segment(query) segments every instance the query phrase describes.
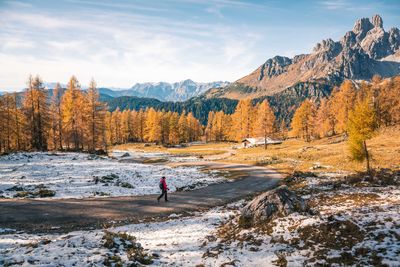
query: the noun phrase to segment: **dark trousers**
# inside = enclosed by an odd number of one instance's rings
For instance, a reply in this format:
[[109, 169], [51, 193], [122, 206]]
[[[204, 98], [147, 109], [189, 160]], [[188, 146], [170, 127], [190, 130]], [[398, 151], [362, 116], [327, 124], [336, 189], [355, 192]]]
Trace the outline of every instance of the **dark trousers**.
[[167, 190], [162, 190], [162, 192], [160, 196], [158, 198], [159, 201], [163, 196], [165, 197], [165, 201], [168, 201], [167, 196]]

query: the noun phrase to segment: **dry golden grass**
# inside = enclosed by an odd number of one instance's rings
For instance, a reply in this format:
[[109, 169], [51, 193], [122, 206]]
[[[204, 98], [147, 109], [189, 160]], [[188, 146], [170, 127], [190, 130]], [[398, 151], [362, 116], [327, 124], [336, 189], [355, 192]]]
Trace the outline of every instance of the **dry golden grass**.
[[[162, 146], [156, 145], [145, 146], [144, 144], [126, 144], [117, 146], [113, 149], [152, 152], [164, 152], [174, 154], [200, 156], [204, 157], [231, 153], [234, 155], [213, 159], [222, 161], [239, 163], [252, 164], [271, 167], [283, 173], [291, 173], [294, 171], [308, 171], [314, 167], [319, 165], [323, 167], [314, 169], [313, 171], [335, 171], [339, 170], [354, 171], [361, 171], [365, 169], [365, 163], [356, 162], [352, 160], [348, 151], [347, 143], [341, 135], [313, 141], [307, 143], [299, 139], [289, 139], [278, 145], [269, 145], [266, 151], [263, 147], [259, 147], [233, 150], [232, 147], [239, 144], [231, 143], [211, 143], [195, 145], [181, 148], [167, 148]], [[372, 156], [372, 168], [387, 168], [396, 169], [400, 168], [400, 127], [383, 128], [373, 139], [366, 141]]]
[[[356, 171], [364, 170], [365, 163], [356, 162], [352, 160], [348, 151], [347, 143], [342, 136], [336, 136], [313, 141], [308, 143], [298, 139], [290, 139], [278, 145], [270, 145], [266, 150], [262, 147], [237, 150], [236, 155], [232, 156], [229, 160], [235, 162], [239, 162], [251, 164], [267, 165], [281, 171], [289, 173], [296, 170], [301, 171], [308, 171], [319, 164], [323, 168], [316, 168], [315, 171], [339, 170]], [[393, 169], [400, 168], [400, 129], [398, 128], [386, 128], [381, 130], [377, 136], [366, 142], [372, 155], [372, 166], [375, 168], [389, 168]]]
[[152, 145], [147, 145], [140, 143], [133, 143], [118, 145], [113, 147], [113, 149], [120, 150], [136, 151], [153, 152], [163, 152], [173, 154], [179, 154], [191, 156], [204, 156], [219, 155], [227, 152], [233, 144], [224, 142], [226, 143], [216, 143], [198, 144], [180, 148], [168, 148], [160, 145], [150, 144]]

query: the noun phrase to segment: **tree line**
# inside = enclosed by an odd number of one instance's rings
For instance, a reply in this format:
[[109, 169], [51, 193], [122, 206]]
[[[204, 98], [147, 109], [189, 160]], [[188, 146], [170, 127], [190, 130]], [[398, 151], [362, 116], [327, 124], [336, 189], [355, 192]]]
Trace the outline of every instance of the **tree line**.
[[92, 80], [87, 90], [82, 90], [76, 77], [71, 77], [65, 90], [58, 83], [51, 94], [44, 88], [42, 78], [30, 76], [22, 99], [18, 99], [18, 94], [6, 94], [0, 98], [0, 153], [19, 150], [84, 150], [93, 151], [99, 149], [107, 150], [107, 146], [129, 142], [154, 142], [166, 144], [176, 144], [201, 140], [210, 141], [240, 141], [245, 138], [277, 136], [284, 139], [288, 136], [301, 138], [306, 141], [339, 134], [349, 135], [350, 148], [354, 157], [360, 159], [367, 158], [366, 140], [373, 136], [373, 132], [379, 127], [397, 124], [400, 122], [400, 80], [399, 76], [384, 80], [375, 76], [371, 83], [356, 84], [350, 81], [344, 81], [341, 86], [334, 89], [330, 97], [322, 99], [319, 103], [307, 99], [297, 108], [291, 121], [278, 120], [267, 98], [260, 102], [248, 99], [240, 100], [230, 114], [223, 111], [210, 111], [207, 115], [204, 125], [197, 119], [197, 115], [184, 110], [178, 112], [152, 108], [116, 110], [109, 112], [106, 104], [100, 101], [96, 83]]
[[208, 117], [208, 122], [205, 129], [205, 137], [206, 141], [240, 141], [245, 138], [254, 137], [262, 137], [266, 138], [275, 135], [280, 131], [281, 134], [285, 132], [286, 127], [277, 127], [277, 121], [273, 111], [267, 99], [260, 103], [253, 104], [252, 100], [248, 99], [244, 99], [239, 101], [233, 114], [226, 114], [222, 111], [216, 112], [210, 111]]
[[362, 82], [359, 86], [350, 81], [344, 81], [339, 88], [335, 88], [330, 97], [321, 101], [318, 105], [306, 99], [295, 112], [291, 124], [291, 132], [292, 136], [302, 138], [306, 141], [331, 136], [338, 134], [345, 134], [348, 138], [349, 149], [353, 158], [360, 161], [366, 159], [368, 171], [370, 169], [369, 162], [369, 154], [366, 141], [374, 136], [377, 130], [381, 127], [395, 125], [400, 123], [400, 76], [384, 80], [377, 76], [373, 78], [371, 83]]
[[136, 111], [125, 110], [109, 112], [106, 104], [100, 101], [96, 83], [93, 79], [87, 90], [82, 90], [77, 78], [73, 76], [69, 81], [66, 89], [61, 88], [60, 84], [56, 84], [52, 94], [44, 87], [42, 79], [38, 76], [30, 76], [21, 100], [16, 93], [11, 94], [7, 93], [0, 97], [0, 152], [36, 150], [44, 151], [49, 150], [85, 150], [90, 151], [107, 150], [107, 146], [129, 142], [157, 142], [167, 144], [173, 144], [196, 141], [200, 139], [203, 133], [201, 123], [190, 113], [183, 112], [180, 114], [173, 112], [157, 111], [152, 108]]

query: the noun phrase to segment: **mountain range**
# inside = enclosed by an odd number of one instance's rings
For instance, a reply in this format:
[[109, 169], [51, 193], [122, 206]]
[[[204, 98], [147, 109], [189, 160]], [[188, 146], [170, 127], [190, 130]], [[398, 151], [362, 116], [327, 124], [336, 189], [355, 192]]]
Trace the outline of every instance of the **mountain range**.
[[333, 87], [338, 85], [346, 79], [355, 80], [370, 80], [375, 74], [385, 78], [400, 74], [400, 36], [398, 28], [392, 28], [388, 31], [384, 31], [382, 18], [378, 15], [374, 15], [371, 20], [367, 18], [357, 20], [352, 30], [347, 32], [338, 42], [331, 39], [324, 40], [316, 45], [311, 53], [297, 55], [292, 58], [281, 56], [276, 56], [269, 59], [250, 74], [223, 88], [212, 89], [205, 93], [209, 97], [225, 97], [234, 99], [262, 97], [291, 92], [302, 91], [306, 88], [329, 93]]
[[214, 82], [204, 83], [195, 82], [189, 79], [180, 82], [170, 83], [165, 82], [149, 83], [139, 83], [135, 84], [132, 88], [128, 89], [120, 90], [114, 90], [107, 88], [99, 88], [99, 92], [113, 97], [128, 96], [142, 97], [149, 98], [153, 98], [157, 99], [161, 101], [184, 101], [193, 97], [199, 96], [203, 93], [212, 88], [222, 88], [229, 84], [229, 82], [219, 81]]

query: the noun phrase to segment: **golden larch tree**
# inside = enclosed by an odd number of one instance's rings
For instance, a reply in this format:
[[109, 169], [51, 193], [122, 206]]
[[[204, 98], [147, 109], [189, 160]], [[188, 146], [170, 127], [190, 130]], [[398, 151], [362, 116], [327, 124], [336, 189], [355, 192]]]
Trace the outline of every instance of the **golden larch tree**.
[[260, 137], [264, 137], [264, 148], [267, 149], [267, 139], [274, 131], [274, 127], [276, 119], [274, 113], [269, 104], [267, 100], [264, 100], [257, 108], [257, 114], [254, 127], [253, 126], [256, 136]]
[[315, 104], [309, 100], [307, 98], [295, 112], [291, 123], [292, 133], [294, 136], [303, 138], [307, 142], [311, 141], [311, 137], [315, 134], [315, 121], [316, 111]]

